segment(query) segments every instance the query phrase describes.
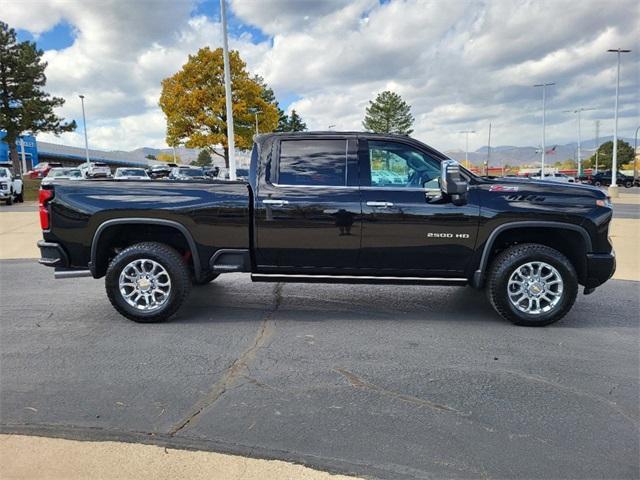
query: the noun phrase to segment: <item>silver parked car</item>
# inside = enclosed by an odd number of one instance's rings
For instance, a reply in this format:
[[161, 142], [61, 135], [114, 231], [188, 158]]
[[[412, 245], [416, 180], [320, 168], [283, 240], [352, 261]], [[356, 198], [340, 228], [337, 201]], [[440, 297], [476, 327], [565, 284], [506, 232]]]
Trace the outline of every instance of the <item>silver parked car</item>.
[[191, 180], [203, 180], [208, 178], [203, 169], [204, 168], [192, 166], [180, 166], [178, 167], [172, 168], [171, 172], [169, 176], [170, 179]]
[[102, 162], [85, 162], [79, 166], [82, 173], [85, 178], [107, 178], [112, 176], [111, 171], [109, 167], [106, 163]]
[[147, 181], [151, 180], [145, 169], [141, 168], [124, 167], [120, 167], [116, 169], [114, 177], [115, 180], [138, 180]]
[[46, 177], [42, 180], [41, 185], [46, 185], [51, 183], [55, 180], [65, 179], [70, 180], [82, 180], [83, 176], [81, 170], [78, 168], [71, 168], [58, 167], [50, 169]]

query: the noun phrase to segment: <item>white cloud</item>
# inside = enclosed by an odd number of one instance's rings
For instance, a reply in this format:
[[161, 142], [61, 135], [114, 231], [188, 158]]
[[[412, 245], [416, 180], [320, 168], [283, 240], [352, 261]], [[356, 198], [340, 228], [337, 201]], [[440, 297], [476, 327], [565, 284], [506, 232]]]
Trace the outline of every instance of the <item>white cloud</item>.
[[[610, 135], [615, 75], [615, 56], [604, 51], [620, 46], [635, 49], [623, 58], [620, 133], [630, 137], [638, 123], [639, 8], [633, 0], [619, 0], [612, 9], [606, 1], [536, 0], [464, 1], [392, 0], [383, 4], [375, 0], [276, 0], [272, 1], [230, 0], [233, 16], [260, 30], [270, 38], [258, 43], [246, 32], [230, 39], [231, 47], [239, 49], [251, 71], [262, 74], [279, 96], [300, 98], [288, 107], [299, 111], [310, 128], [360, 129], [367, 102], [382, 90], [391, 89], [401, 94], [411, 105], [416, 121], [414, 135], [441, 149], [463, 147], [464, 138], [458, 132], [469, 127], [479, 132], [469, 140], [473, 149], [485, 144], [487, 124], [493, 121], [494, 141], [499, 144], [537, 145], [540, 135], [540, 92], [531, 85], [543, 81], [556, 81], [549, 93], [548, 142], [568, 142], [575, 138], [575, 119], [562, 111], [582, 106], [594, 106], [600, 110], [584, 114], [584, 132], [591, 132], [595, 118], [602, 118], [601, 136]], [[207, 44], [215, 48], [221, 43], [218, 20], [192, 14], [196, 0], [86, 2], [79, 0], [18, 1], [4, 0], [0, 17], [12, 26], [40, 34], [64, 20], [75, 29], [74, 43], [66, 49], [46, 51], [48, 90], [68, 100], [61, 113], [68, 118], [81, 119], [78, 93], [85, 93], [91, 146], [116, 149], [164, 145], [164, 118], [157, 104], [161, 80], [178, 70], [191, 54]], [[65, 142], [82, 145], [82, 136], [77, 132], [65, 135]]]

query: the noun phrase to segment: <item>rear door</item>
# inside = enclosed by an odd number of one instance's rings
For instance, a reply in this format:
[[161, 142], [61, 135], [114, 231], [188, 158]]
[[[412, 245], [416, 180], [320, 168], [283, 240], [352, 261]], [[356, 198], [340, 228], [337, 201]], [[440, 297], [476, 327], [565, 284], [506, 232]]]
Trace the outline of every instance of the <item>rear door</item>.
[[363, 218], [362, 246], [359, 264], [362, 271], [377, 275], [433, 277], [461, 277], [474, 251], [479, 219], [479, 207], [474, 190], [469, 191], [467, 205], [457, 206], [448, 201], [438, 200], [439, 192], [440, 160], [428, 151], [408, 141], [397, 140], [361, 139], [360, 144], [360, 163]]
[[356, 138], [352, 136], [279, 136], [272, 146], [270, 163], [263, 166], [264, 171], [260, 176], [255, 203], [255, 214], [256, 262], [261, 272], [297, 273], [331, 273], [337, 271], [344, 273], [357, 268], [361, 234], [361, 208], [358, 183], [358, 167]]

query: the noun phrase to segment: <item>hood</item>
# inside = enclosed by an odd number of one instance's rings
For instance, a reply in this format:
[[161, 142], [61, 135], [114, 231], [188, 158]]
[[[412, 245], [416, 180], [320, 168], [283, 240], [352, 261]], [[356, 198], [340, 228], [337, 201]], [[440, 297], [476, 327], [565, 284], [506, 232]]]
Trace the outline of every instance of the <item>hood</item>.
[[554, 196], [573, 197], [588, 197], [598, 199], [605, 199], [609, 196], [597, 187], [578, 183], [569, 183], [527, 179], [528, 178], [497, 178], [495, 179], [483, 180], [480, 188], [491, 192], [500, 193], [525, 194], [542, 194], [546, 193]]

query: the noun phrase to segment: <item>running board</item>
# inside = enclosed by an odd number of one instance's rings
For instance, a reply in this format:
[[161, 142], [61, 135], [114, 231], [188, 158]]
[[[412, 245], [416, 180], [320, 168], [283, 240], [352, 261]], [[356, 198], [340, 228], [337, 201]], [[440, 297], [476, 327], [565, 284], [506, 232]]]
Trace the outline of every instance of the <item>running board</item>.
[[92, 275], [91, 270], [78, 270], [70, 269], [68, 270], [58, 270], [54, 271], [54, 278], [57, 279], [77, 278], [82, 277], [91, 277]]
[[252, 274], [251, 279], [255, 282], [284, 282], [307, 283], [324, 283], [347, 284], [386, 284], [409, 285], [428, 285], [451, 286], [464, 286], [468, 284], [468, 280], [464, 278], [417, 277], [371, 276], [326, 275], [282, 274]]

